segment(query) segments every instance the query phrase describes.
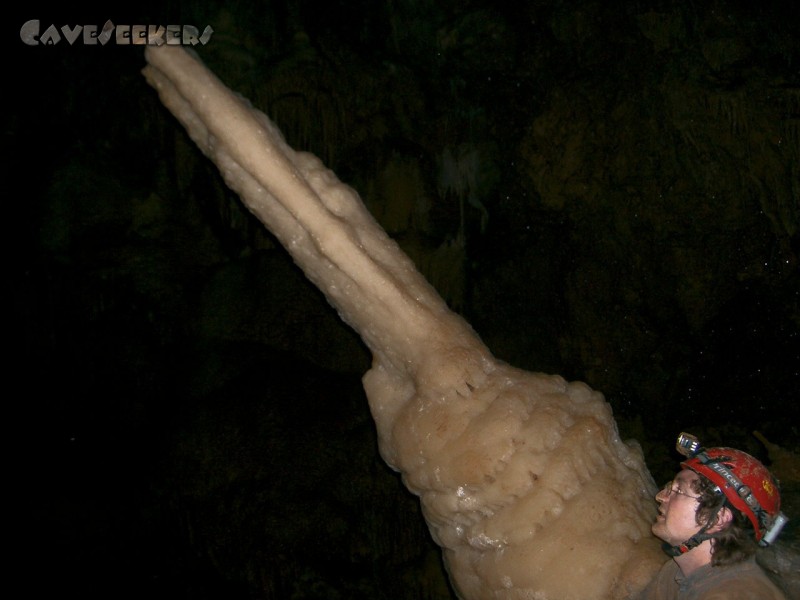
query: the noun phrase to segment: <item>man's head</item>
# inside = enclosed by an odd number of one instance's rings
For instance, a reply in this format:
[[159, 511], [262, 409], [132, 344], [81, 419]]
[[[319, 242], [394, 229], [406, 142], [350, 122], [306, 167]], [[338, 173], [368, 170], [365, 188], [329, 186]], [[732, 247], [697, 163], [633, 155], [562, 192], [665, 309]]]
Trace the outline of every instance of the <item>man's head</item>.
[[738, 561], [754, 553], [756, 540], [763, 545], [773, 542], [787, 518], [780, 511], [780, 496], [777, 482], [763, 464], [748, 454], [731, 448], [701, 448], [696, 438], [687, 434], [681, 434], [678, 439], [677, 449], [688, 458], [680, 464], [684, 469], [655, 497], [659, 503], [659, 515], [652, 528], [653, 533], [665, 542], [665, 550], [674, 557], [684, 554], [705, 541], [712, 539], [715, 564]]
[[[687, 434], [681, 434], [678, 439], [677, 448], [688, 457], [680, 466], [691, 470], [711, 482], [720, 495], [724, 496], [725, 504], [744, 514], [751, 523], [755, 540], [766, 545], [772, 542], [782, 527], [780, 522], [775, 530], [776, 521], [780, 515], [780, 495], [778, 483], [764, 465], [754, 457], [744, 452], [731, 448], [719, 447], [706, 449], [700, 448], [696, 438]], [[691, 442], [691, 446], [687, 446], [686, 439]]]

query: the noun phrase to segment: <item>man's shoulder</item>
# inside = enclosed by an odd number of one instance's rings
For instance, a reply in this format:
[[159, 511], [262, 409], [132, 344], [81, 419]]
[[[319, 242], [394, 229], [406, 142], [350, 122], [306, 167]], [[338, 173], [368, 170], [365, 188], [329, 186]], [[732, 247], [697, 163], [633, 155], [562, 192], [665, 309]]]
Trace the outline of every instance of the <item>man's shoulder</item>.
[[687, 600], [787, 600], [787, 598], [754, 561], [747, 561], [733, 565], [713, 567], [709, 564], [701, 567], [687, 577], [683, 575], [674, 560], [669, 560], [663, 566], [637, 600], [663, 600], [680, 598]]
[[698, 595], [694, 596], [699, 600], [786, 600], [784, 595], [767, 576], [754, 560], [749, 560], [738, 564], [723, 566], [710, 566], [702, 569], [702, 573], [698, 573], [693, 586]]

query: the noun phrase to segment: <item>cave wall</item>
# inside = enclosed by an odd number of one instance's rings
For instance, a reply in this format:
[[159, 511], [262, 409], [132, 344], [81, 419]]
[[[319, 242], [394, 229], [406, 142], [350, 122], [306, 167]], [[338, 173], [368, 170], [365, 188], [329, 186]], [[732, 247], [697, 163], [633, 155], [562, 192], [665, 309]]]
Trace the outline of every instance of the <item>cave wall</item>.
[[[191, 23], [215, 28], [211, 42], [197, 51], [214, 72], [276, 120], [292, 146], [314, 152], [353, 187], [454, 309], [463, 313], [497, 356], [517, 366], [586, 381], [610, 401], [624, 434], [641, 440], [656, 479], [668, 476], [676, 461], [669, 448], [677, 430], [694, 429], [710, 442], [737, 445], [768, 461], [767, 448], [751, 435], [755, 428], [788, 451], [798, 452], [798, 390], [800, 386], [800, 85], [797, 22], [788, 3], [761, 7], [729, 1], [696, 6], [665, 2], [638, 3], [623, 9], [589, 1], [522, 3], [500, 11], [487, 2], [405, 1], [380, 4], [281, 2], [184, 4], [174, 1], [113, 14], [80, 13], [81, 22]], [[23, 181], [23, 194], [10, 195], [12, 340], [20, 342], [9, 370], [34, 393], [11, 403], [22, 455], [15, 468], [20, 503], [36, 519], [23, 545], [45, 565], [41, 539], [65, 558], [51, 577], [94, 595], [171, 590], [185, 597], [372, 597], [449, 598], [450, 592], [415, 503], [378, 459], [359, 380], [370, 359], [362, 345], [228, 189], [158, 102], [139, 74], [144, 61], [138, 47], [22, 46], [14, 47], [12, 110], [6, 114], [7, 180]], [[80, 18], [44, 10], [30, 16], [61, 25]], [[784, 486], [795, 493], [798, 485], [787, 468]]]

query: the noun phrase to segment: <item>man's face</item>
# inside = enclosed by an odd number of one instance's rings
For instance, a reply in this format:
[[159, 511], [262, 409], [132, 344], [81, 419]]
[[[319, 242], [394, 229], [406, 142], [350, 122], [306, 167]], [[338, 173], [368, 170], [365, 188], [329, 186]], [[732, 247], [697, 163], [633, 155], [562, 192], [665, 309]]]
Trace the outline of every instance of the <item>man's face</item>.
[[654, 535], [671, 545], [679, 545], [693, 536], [701, 529], [696, 520], [696, 511], [698, 507], [697, 493], [692, 489], [692, 483], [700, 477], [693, 471], [686, 469], [677, 474], [674, 480], [654, 496], [659, 505], [658, 514], [651, 530]]

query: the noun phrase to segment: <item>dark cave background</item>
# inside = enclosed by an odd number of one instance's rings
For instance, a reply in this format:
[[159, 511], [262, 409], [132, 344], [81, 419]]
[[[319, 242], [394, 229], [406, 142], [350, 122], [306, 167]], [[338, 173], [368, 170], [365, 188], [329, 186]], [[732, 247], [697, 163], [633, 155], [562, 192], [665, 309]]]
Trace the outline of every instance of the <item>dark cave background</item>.
[[455, 310], [462, 313], [498, 357], [517, 366], [585, 381], [607, 395], [624, 437], [639, 440], [656, 481], [669, 479], [678, 459], [671, 447], [679, 430], [695, 431], [707, 444], [739, 446], [770, 464], [784, 485], [785, 546], [797, 548], [800, 357], [800, 22], [791, 3], [527, 1], [498, 9], [493, 2], [174, 2], [97, 9], [17, 7], [6, 21], [11, 71], [5, 89], [12, 106], [5, 114], [8, 295], [11, 300], [7, 454], [13, 510], [15, 573], [29, 592], [78, 592], [82, 597], [263, 598], [452, 598], [438, 555], [413, 498], [377, 455], [374, 429], [359, 379], [370, 364], [366, 350], [263, 228], [242, 207], [141, 77], [143, 49], [130, 46], [25, 46], [18, 37], [21, 24], [34, 17], [44, 24], [190, 24], [215, 31], [199, 55], [222, 80], [275, 120], [293, 147], [314, 152], [355, 190]]

